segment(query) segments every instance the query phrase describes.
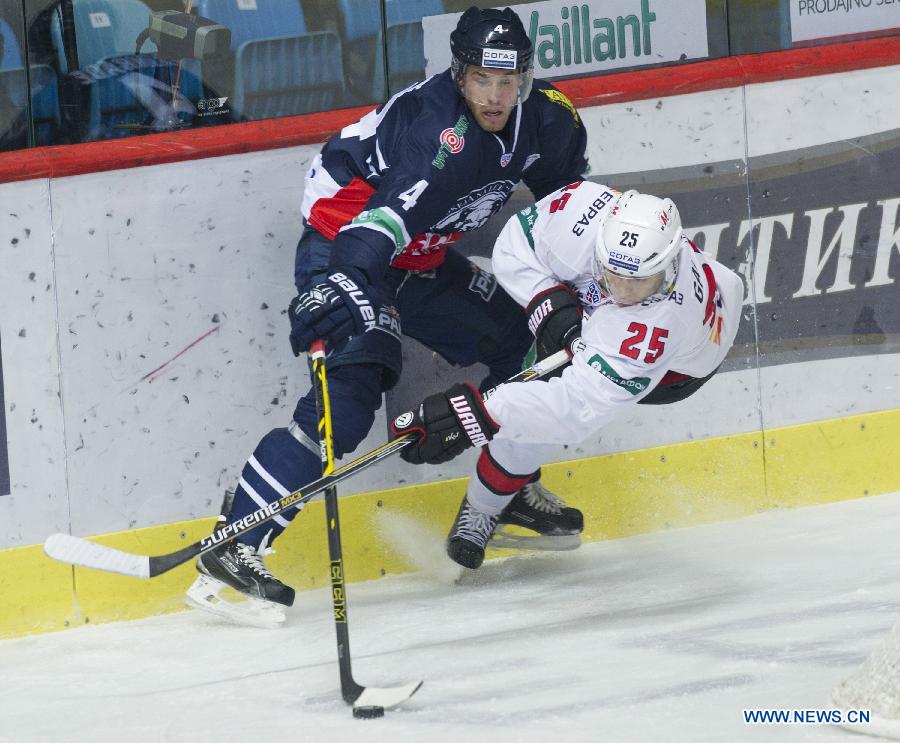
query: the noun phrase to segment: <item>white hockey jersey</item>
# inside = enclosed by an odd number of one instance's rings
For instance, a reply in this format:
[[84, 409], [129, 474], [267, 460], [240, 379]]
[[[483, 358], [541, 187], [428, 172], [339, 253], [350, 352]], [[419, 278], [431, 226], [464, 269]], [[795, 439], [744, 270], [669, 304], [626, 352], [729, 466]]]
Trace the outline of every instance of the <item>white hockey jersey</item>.
[[524, 306], [538, 293], [563, 283], [576, 291], [584, 307], [583, 340], [585, 345], [562, 375], [545, 383], [522, 383], [503, 385], [486, 402], [488, 411], [501, 428], [496, 437], [531, 443], [576, 443], [595, 433], [626, 408], [646, 396], [669, 371], [697, 378], [709, 375], [721, 364], [734, 341], [740, 319], [745, 289], [741, 277], [696, 248], [685, 236], [677, 258], [677, 272], [673, 287], [632, 306], [618, 306], [603, 293], [594, 277], [593, 256], [596, 236], [618, 192], [606, 186], [584, 181], [561, 188], [510, 219], [499, 236], [493, 252], [493, 268], [499, 282], [514, 299]]

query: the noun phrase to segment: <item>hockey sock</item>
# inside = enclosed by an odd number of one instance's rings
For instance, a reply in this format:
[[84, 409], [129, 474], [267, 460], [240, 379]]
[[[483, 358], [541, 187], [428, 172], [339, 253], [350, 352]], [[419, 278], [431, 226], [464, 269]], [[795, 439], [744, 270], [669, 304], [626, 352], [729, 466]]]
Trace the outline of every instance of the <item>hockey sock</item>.
[[[274, 429], [265, 435], [243, 467], [227, 522], [231, 523], [279, 499], [320, 476], [321, 468], [317, 443], [312, 450], [286, 428]], [[249, 531], [239, 540], [258, 549], [266, 538], [269, 545], [279, 535], [299, 511], [295, 509], [289, 509], [271, 520]]]
[[476, 467], [476, 476], [471, 479], [467, 491], [467, 498], [470, 504], [483, 513], [494, 515], [501, 513], [517, 491], [530, 481], [533, 473], [522, 475], [516, 475], [508, 472], [492, 458], [489, 446], [483, 448]]

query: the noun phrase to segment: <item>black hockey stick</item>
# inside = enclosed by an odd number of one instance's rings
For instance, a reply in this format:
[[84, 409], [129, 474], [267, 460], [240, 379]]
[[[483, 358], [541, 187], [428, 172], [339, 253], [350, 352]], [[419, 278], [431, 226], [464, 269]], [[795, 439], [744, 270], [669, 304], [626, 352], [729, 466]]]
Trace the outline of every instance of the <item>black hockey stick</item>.
[[[368, 467], [399, 452], [415, 439], [411, 433], [393, 440], [322, 477], [279, 499], [233, 523], [224, 526], [199, 541], [173, 552], [156, 556], [134, 554], [64, 533], [57, 533], [48, 537], [44, 545], [44, 551], [51, 558], [74, 565], [141, 578], [152, 578], [164, 573], [249, 531], [259, 524], [268, 521], [286, 509], [304, 504], [329, 487], [337, 484]], [[521, 382], [540, 378], [567, 364], [571, 357], [569, 351], [561, 350], [513, 376], [507, 382]], [[577, 349], [581, 339], [576, 339], [571, 348]], [[487, 398], [494, 390], [484, 393]]]
[[[352, 673], [349, 638], [348, 609], [343, 563], [338, 501], [336, 487], [330, 484], [324, 491], [329, 557], [329, 567], [342, 697], [347, 703], [354, 706], [354, 716], [375, 717], [383, 715], [385, 708], [394, 707], [410, 698], [422, 685], [421, 681], [400, 687], [388, 688], [363, 687], [354, 680]], [[332, 474], [334, 470], [334, 454], [331, 403], [327, 384], [324, 342], [320, 340], [313, 343], [310, 354], [318, 420], [317, 424], [322, 464], [322, 477]]]

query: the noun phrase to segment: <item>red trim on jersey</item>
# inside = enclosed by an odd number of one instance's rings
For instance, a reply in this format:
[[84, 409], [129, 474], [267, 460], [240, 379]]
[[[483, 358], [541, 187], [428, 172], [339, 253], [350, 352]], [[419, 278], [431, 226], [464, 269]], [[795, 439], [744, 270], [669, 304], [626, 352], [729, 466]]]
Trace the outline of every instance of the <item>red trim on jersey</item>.
[[[307, 220], [315, 229], [330, 240], [334, 240], [340, 229], [350, 222], [363, 211], [367, 202], [377, 190], [360, 177], [355, 177], [348, 185], [341, 188], [332, 196], [319, 198], [314, 202]], [[427, 232], [414, 237], [401, 253], [393, 258], [391, 265], [397, 269], [423, 271], [432, 270], [443, 264], [447, 247], [463, 236], [464, 232], [455, 232], [444, 234]]]
[[657, 385], [657, 387], [670, 385], [687, 379], [692, 379], [692, 376], [672, 371], [668, 371]]
[[413, 238], [400, 254], [396, 255], [391, 262], [392, 267], [404, 270], [429, 271], [435, 269], [444, 262], [447, 248], [462, 237], [466, 233], [457, 231], [446, 234], [428, 232], [420, 234]]
[[499, 495], [508, 495], [516, 492], [531, 480], [535, 473], [530, 473], [526, 475], [513, 475], [504, 470], [491, 456], [489, 448], [485, 447], [482, 451], [477, 463], [477, 474], [481, 482], [490, 490]]
[[717, 283], [712, 267], [708, 263], [703, 263], [702, 268], [708, 284], [708, 294], [704, 319], [704, 325], [708, 324], [712, 325], [714, 319], [716, 315], [718, 290]]
[[348, 185], [341, 188], [331, 197], [318, 198], [310, 210], [310, 214], [307, 220], [316, 230], [331, 240], [335, 238], [339, 230], [355, 218], [364, 208], [371, 195], [377, 190], [360, 177], [355, 177]]

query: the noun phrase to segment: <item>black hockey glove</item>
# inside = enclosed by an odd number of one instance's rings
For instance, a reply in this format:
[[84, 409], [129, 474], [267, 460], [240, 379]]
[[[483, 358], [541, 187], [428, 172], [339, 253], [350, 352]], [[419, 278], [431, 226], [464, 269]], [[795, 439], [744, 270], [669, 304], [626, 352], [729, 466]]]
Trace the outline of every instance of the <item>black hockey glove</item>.
[[314, 340], [321, 338], [331, 344], [336, 344], [353, 335], [358, 335], [376, 328], [378, 319], [376, 315], [377, 305], [371, 297], [365, 275], [359, 270], [348, 268], [331, 271], [325, 279], [318, 283], [307, 287], [289, 303], [288, 313], [291, 324], [290, 342], [295, 356], [307, 351]]
[[396, 436], [412, 433], [418, 435], [419, 439], [401, 451], [401, 458], [413, 464], [438, 464], [448, 462], [472, 446], [482, 446], [488, 443], [499, 430], [499, 426], [492, 420], [484, 405], [484, 401], [480, 393], [471, 384], [455, 384], [447, 392], [430, 395], [416, 410], [404, 413], [392, 420], [391, 429]]
[[535, 295], [527, 306], [528, 326], [536, 340], [537, 360], [541, 360], [563, 349], [571, 351], [570, 345], [572, 341], [581, 336], [583, 309], [579, 299], [572, 289], [563, 285], [559, 285]]

